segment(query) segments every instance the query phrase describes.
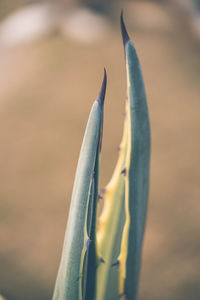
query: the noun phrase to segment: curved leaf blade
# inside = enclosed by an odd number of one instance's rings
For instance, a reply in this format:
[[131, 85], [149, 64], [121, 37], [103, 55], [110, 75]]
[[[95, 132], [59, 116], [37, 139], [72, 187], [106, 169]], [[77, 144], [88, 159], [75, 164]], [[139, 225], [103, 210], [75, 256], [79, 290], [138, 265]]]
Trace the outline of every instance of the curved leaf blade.
[[137, 295], [138, 283], [141, 260], [142, 245], [146, 219], [147, 206], [149, 186], [150, 145], [150, 128], [149, 117], [144, 84], [140, 63], [134, 46], [127, 33], [124, 23], [122, 13], [121, 18], [121, 26], [125, 52], [127, 74], [128, 94], [128, 140], [126, 164], [125, 189], [125, 204], [126, 220], [124, 228], [121, 248], [121, 252], [119, 258], [119, 293], [123, 299], [135, 300]]
[[99, 224], [97, 234], [97, 247], [99, 256], [103, 259], [104, 263], [103, 263], [98, 267], [97, 274], [98, 285], [97, 286], [96, 300], [105, 299], [103, 300], [117, 299], [118, 295], [118, 274], [117, 261], [120, 251], [121, 240], [123, 228], [125, 220], [125, 210], [124, 206], [125, 194], [125, 181], [123, 171], [125, 165], [125, 161], [127, 149], [127, 123], [125, 119], [123, 136], [121, 144], [119, 148], [120, 150], [118, 160], [114, 171], [112, 177], [110, 181], [104, 190], [104, 204], [102, 212], [99, 219]]
[[82, 281], [81, 266], [82, 258], [87, 249], [85, 241], [86, 240], [85, 229], [87, 221], [88, 207], [89, 207], [88, 202], [91, 197], [90, 196], [94, 175], [94, 171], [97, 158], [99, 154], [102, 136], [103, 118], [103, 108], [106, 85], [106, 73], [104, 73], [104, 78], [101, 91], [99, 96], [92, 106], [83, 141], [76, 172], [70, 208], [62, 255], [54, 292], [53, 300], [77, 300], [82, 299], [82, 295], [80, 292], [80, 281]]

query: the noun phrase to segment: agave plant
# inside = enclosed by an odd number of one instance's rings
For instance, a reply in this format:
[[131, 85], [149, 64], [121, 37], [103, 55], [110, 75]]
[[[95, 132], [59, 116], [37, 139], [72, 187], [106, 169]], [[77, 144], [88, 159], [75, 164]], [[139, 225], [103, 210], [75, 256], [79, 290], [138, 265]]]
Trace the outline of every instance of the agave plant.
[[[121, 27], [125, 53], [127, 76], [127, 88], [126, 115], [124, 123], [124, 130], [117, 163], [112, 178], [104, 190], [103, 195], [99, 196], [99, 165], [102, 141], [104, 101], [106, 89], [106, 70], [100, 93], [92, 107], [86, 129], [80, 153], [76, 174], [62, 256], [54, 292], [53, 300], [113, 300], [118, 299], [135, 300], [137, 296], [138, 283], [141, 260], [141, 255], [146, 216], [149, 185], [150, 139], [150, 130], [148, 110], [142, 73], [136, 50], [128, 35], [121, 14]], [[104, 204], [103, 209], [98, 220], [98, 202], [103, 197]]]

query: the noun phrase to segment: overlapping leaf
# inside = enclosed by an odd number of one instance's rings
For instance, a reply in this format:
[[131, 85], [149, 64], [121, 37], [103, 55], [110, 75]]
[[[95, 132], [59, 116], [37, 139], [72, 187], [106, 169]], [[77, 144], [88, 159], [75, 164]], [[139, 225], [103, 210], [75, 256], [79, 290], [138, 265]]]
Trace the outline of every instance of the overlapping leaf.
[[75, 179], [67, 227], [64, 243], [62, 256], [55, 288], [54, 293], [53, 300], [70, 300], [91, 299], [95, 288], [94, 283], [95, 279], [96, 261], [97, 260], [95, 246], [95, 242], [96, 236], [95, 231], [96, 225], [96, 206], [98, 194], [98, 180], [99, 176], [98, 172], [99, 164], [99, 154], [101, 146], [103, 122], [103, 109], [106, 86], [106, 73], [105, 73], [101, 91], [91, 110], [82, 145], [79, 158]]

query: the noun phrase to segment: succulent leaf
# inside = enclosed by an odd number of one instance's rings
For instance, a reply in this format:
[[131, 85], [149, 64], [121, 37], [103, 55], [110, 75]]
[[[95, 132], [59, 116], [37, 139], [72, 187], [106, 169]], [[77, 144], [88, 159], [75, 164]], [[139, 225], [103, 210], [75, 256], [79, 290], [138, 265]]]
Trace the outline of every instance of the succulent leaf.
[[124, 227], [119, 260], [119, 294], [129, 300], [134, 300], [136, 299], [141, 258], [142, 245], [145, 226], [146, 216], [149, 185], [150, 146], [150, 128], [148, 110], [142, 73], [140, 63], [135, 48], [128, 35], [125, 27], [122, 13], [121, 18], [121, 26], [124, 45], [126, 64], [127, 75], [128, 109], [127, 117], [128, 121], [128, 134], [127, 151], [125, 167], [126, 168], [125, 185], [125, 211], [126, 219]]
[[127, 148], [127, 123], [125, 119], [124, 131], [122, 141], [120, 147], [119, 157], [112, 177], [110, 181], [104, 190], [104, 203], [103, 210], [100, 216], [97, 234], [97, 247], [99, 255], [104, 259], [105, 263], [99, 266], [97, 273], [97, 282], [98, 280], [96, 298], [98, 300], [102, 299], [106, 300], [113, 299], [117, 299], [118, 295], [118, 274], [117, 261], [120, 251], [122, 233], [125, 220], [125, 209], [124, 205], [125, 193], [125, 179], [122, 172], [124, 168]]
[[150, 144], [150, 125], [144, 83], [140, 63], [134, 46], [130, 39], [125, 26], [122, 12], [121, 17], [121, 28], [125, 54], [127, 77], [127, 88], [126, 115], [124, 123], [124, 130], [117, 163], [111, 179], [104, 191], [103, 198], [104, 206], [97, 225], [98, 200], [103, 197], [99, 193], [99, 165], [103, 131], [103, 109], [107, 78], [105, 73], [100, 93], [91, 110], [82, 145], [75, 179], [67, 228], [61, 261], [54, 293], [53, 300], [113, 300], [117, 299], [130, 300], [136, 300], [141, 260], [142, 245], [145, 227], [149, 186]]
[[[87, 274], [87, 264], [83, 267], [85, 253], [87, 252], [86, 242], [88, 237], [92, 240], [95, 234], [94, 234], [96, 219], [95, 221], [96, 214], [90, 212], [90, 210], [95, 211], [96, 204], [98, 196], [98, 163], [102, 137], [103, 119], [103, 108], [106, 85], [106, 71], [105, 73], [101, 91], [99, 96], [92, 106], [83, 141], [80, 153], [73, 190], [69, 215], [62, 256], [59, 269], [53, 297], [53, 300], [72, 300], [86, 299], [80, 290], [80, 286], [82, 286], [82, 280]], [[88, 288], [86, 280], [85, 288], [86, 292]], [[87, 221], [87, 216], [90, 217], [90, 221]], [[87, 259], [87, 261], [91, 260], [90, 255]], [[91, 249], [92, 241], [88, 248]], [[93, 252], [92, 254], [93, 260], [95, 255]]]

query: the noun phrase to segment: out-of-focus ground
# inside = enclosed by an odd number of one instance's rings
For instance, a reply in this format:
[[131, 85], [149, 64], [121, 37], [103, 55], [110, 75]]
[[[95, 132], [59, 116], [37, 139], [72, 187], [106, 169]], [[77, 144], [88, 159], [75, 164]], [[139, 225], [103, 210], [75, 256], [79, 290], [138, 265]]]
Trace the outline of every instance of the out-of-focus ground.
[[[108, 73], [108, 84], [105, 111], [103, 150], [101, 162], [101, 188], [105, 185], [111, 176], [117, 157], [117, 147], [121, 139], [126, 89], [124, 59], [119, 24], [108, 32], [104, 39], [94, 44], [83, 44], [55, 33], [37, 42], [5, 51], [0, 55], [0, 179], [0, 292], [9, 300], [43, 300], [51, 298], [60, 258], [74, 176], [80, 147], [90, 108], [99, 90], [105, 65]], [[168, 6], [148, 2], [144, 3], [124, 3], [124, 10], [127, 27], [136, 46], [142, 64], [148, 99], [151, 120], [152, 138], [151, 183], [147, 228], [145, 238], [139, 296], [139, 300], [178, 300], [200, 300], [200, 241], [199, 237], [200, 221], [200, 189], [199, 185], [200, 171], [200, 141], [199, 137], [200, 123], [200, 61], [199, 46], [189, 35], [182, 19]]]

